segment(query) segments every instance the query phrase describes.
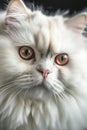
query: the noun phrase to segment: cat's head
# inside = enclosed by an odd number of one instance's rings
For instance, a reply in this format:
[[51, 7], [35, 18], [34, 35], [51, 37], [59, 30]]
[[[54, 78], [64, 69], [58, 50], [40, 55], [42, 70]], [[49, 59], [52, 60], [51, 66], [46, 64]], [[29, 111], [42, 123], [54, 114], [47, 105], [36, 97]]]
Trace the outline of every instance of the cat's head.
[[39, 11], [33, 11], [33, 12], [25, 6], [23, 2], [20, 0], [12, 0], [7, 9], [6, 15], [4, 20], [3, 35], [0, 36], [0, 83], [2, 90], [3, 95], [8, 94], [16, 93], [16, 95], [28, 95], [32, 98], [39, 98], [43, 99], [49, 95], [54, 95], [59, 97], [63, 96], [67, 94], [73, 93], [74, 89], [81, 90], [81, 92], [85, 90], [82, 89], [86, 87], [84, 82], [83, 88], [80, 86], [84, 79], [82, 77], [87, 78], [87, 75], [85, 74], [87, 70], [85, 69], [87, 64], [86, 58], [87, 58], [86, 46], [85, 44], [86, 40], [82, 35], [82, 33], [87, 22], [87, 15], [86, 13], [82, 13], [77, 15], [72, 18], [63, 18], [65, 17], [59, 15], [53, 16], [47, 16], [43, 14]]

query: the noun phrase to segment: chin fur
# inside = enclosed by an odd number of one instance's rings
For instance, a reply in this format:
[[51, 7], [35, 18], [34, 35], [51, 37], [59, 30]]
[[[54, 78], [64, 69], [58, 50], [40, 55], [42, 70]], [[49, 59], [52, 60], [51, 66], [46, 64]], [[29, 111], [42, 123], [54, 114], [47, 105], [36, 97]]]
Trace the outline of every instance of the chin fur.
[[[34, 96], [38, 98], [36, 99], [34, 98], [30, 98], [28, 94], [27, 95], [25, 99], [23, 93], [22, 93], [18, 96], [12, 100], [10, 100], [14, 97], [15, 93], [16, 92], [14, 92], [9, 95], [1, 95], [1, 92], [0, 95], [0, 105], [1, 103], [2, 107], [0, 107], [0, 113], [2, 113], [1, 116], [2, 122], [4, 119], [4, 123], [6, 120], [6, 126], [4, 127], [9, 128], [5, 130], [7, 130], [11, 129], [12, 130], [33, 130], [31, 129], [36, 130], [54, 130], [83, 130], [84, 127], [84, 130], [87, 126], [87, 122], [86, 124], [87, 118], [87, 112], [86, 114], [87, 108], [87, 103], [86, 105], [87, 100], [87, 96], [84, 92], [83, 95], [79, 90], [78, 92], [75, 90], [71, 92], [64, 92], [63, 91], [64, 95], [60, 95], [60, 97], [55, 96], [51, 93], [49, 92], [44, 95], [43, 91], [39, 98], [38, 97], [38, 96], [40, 92], [38, 89], [36, 95]], [[34, 92], [33, 93], [34, 95]]]

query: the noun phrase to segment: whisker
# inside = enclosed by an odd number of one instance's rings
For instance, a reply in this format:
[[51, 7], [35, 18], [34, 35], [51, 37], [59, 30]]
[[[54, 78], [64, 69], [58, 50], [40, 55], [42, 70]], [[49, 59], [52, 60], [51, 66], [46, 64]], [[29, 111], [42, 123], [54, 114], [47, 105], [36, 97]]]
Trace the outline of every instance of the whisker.
[[[35, 79], [33, 78], [30, 76], [31, 77], [24, 75], [23, 75], [19, 77], [17, 76], [16, 78], [18, 79], [12, 79], [14, 80], [10, 79], [10, 81], [6, 81], [8, 82], [3, 84], [4, 85], [0, 85], [0, 91], [4, 90], [4, 91], [11, 87], [12, 84], [16, 84], [19, 83], [19, 84], [25, 81], [25, 82], [28, 81], [28, 85], [31, 80], [31, 82]], [[5, 89], [2, 88], [6, 87]], [[26, 78], [27, 76], [27, 80]], [[25, 83], [24, 84], [25, 86]], [[9, 87], [7, 87], [7, 86], [8, 86]]]
[[56, 82], [52, 82], [51, 80], [51, 83], [52, 85], [55, 90], [60, 92], [64, 91], [63, 85], [61, 88], [61, 86], [58, 81], [58, 83]]
[[[14, 92], [14, 93], [7, 102], [8, 107], [12, 102], [23, 90], [21, 89], [16, 89], [18, 90]], [[15, 94], [15, 95], [14, 96], [14, 94]]]
[[33, 88], [39, 84], [40, 84], [41, 81], [40, 80], [36, 80], [32, 83], [27, 85], [29, 85], [29, 87], [25, 87], [29, 89]]
[[65, 99], [65, 96], [63, 92], [59, 93], [58, 93], [55, 91], [54, 90], [54, 94], [57, 100], [57, 96], [59, 100], [61, 100]]
[[7, 94], [7, 89], [9, 92], [9, 88], [11, 92], [11, 89], [14, 89], [12, 84], [10, 84], [8, 85], [3, 86], [7, 88], [0, 88], [0, 92], [1, 90], [0, 95], [1, 96], [5, 91]]
[[21, 75], [17, 75], [13, 77], [7, 81], [4, 82], [8, 82], [7, 83], [1, 86], [0, 87], [4, 87], [2, 86], [7, 85], [10, 83], [12, 83], [16, 81], [22, 80], [27, 78], [28, 79], [35, 79], [31, 76], [33, 75], [24, 74], [24, 76], [22, 73]]
[[56, 82], [59, 86], [60, 85], [64, 87], [64, 84], [56, 79], [57, 78], [50, 78], [52, 82], [53, 80], [55, 84]]
[[[52, 91], [54, 96], [56, 100], [59, 99], [63, 99], [65, 97], [64, 90], [65, 86], [62, 84], [64, 83], [62, 83], [56, 79], [54, 78], [49, 80], [51, 80], [51, 84], [48, 80], [47, 84], [48, 82], [48, 86], [50, 86], [51, 90]], [[57, 99], [57, 97], [58, 97], [58, 98]]]
[[[22, 91], [22, 89], [19, 90], [18, 88], [18, 90], [14, 92], [14, 93], [9, 96], [4, 106], [6, 106], [2, 108], [4, 109], [0, 110], [0, 114], [1, 113], [7, 110], [10, 105], [11, 105], [13, 101]], [[4, 117], [3, 116], [3, 118], [4, 118]]]
[[[30, 89], [31, 89], [38, 85], [38, 83], [39, 85], [41, 81], [39, 80], [35, 80], [35, 77], [32, 76], [32, 74], [20, 74], [22, 75], [17, 75], [14, 77], [12, 77], [12, 78], [1, 85], [0, 86], [0, 96], [2, 96], [2, 93], [5, 97], [11, 95], [13, 92], [13, 96], [15, 92], [15, 95], [17, 93], [17, 95], [23, 91], [26, 91], [28, 93]], [[20, 90], [20, 92], [17, 92], [18, 91]]]

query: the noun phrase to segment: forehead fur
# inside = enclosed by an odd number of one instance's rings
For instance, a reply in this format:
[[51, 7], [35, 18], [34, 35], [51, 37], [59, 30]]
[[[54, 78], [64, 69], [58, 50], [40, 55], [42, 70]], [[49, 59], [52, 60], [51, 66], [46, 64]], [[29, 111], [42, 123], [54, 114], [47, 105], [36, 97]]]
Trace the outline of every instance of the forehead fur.
[[[20, 21], [20, 25], [17, 26], [16, 24], [14, 29], [13, 26], [11, 29], [7, 28], [9, 32], [14, 40], [14, 42], [15, 40], [17, 45], [19, 41], [19, 44], [25, 44], [36, 45], [36, 43], [38, 47], [39, 46], [49, 46], [48, 44], [52, 43], [51, 42], [50, 40], [52, 36], [55, 31], [57, 32], [56, 34], [58, 33], [62, 26], [60, 28], [60, 23], [64, 23], [63, 22], [63, 21], [62, 17], [55, 18], [51, 17], [48, 17], [42, 14], [42, 13], [38, 11], [32, 14], [34, 15], [31, 17], [27, 17], [27, 20], [23, 19], [25, 20]], [[16, 38], [14, 38], [14, 33], [15, 35]], [[57, 36], [54, 33], [55, 37]], [[42, 45], [39, 45], [37, 44], [41, 44]], [[17, 39], [21, 38], [20, 39], [20, 40]], [[61, 19], [61, 22], [60, 21]]]
[[80, 34], [78, 34], [72, 31], [68, 28], [67, 27], [64, 22], [65, 19], [61, 16], [54, 16], [52, 17], [44, 15], [39, 11], [35, 11], [31, 16], [28, 15], [26, 19], [20, 20], [20, 24], [19, 25], [15, 25], [15, 28], [12, 28], [7, 30], [14, 41], [14, 45], [15, 44], [18, 46], [24, 45], [28, 45], [34, 47], [43, 53], [44, 53], [49, 49], [51, 49], [52, 52], [55, 53], [66, 51], [71, 51], [72, 48], [77, 48], [78, 46], [77, 42], [78, 43], [79, 41], [79, 46], [81, 49], [80, 43], [84, 43], [81, 41], [83, 40], [82, 37], [79, 37]]
[[[42, 52], [44, 52], [48, 50], [49, 48], [55, 53], [57, 53], [61, 51], [71, 50], [77, 50], [74, 48], [78, 48], [78, 44], [76, 43], [80, 43], [79, 44], [80, 49], [81, 47], [84, 42], [84, 38], [83, 38], [81, 33], [84, 28], [85, 24], [87, 21], [86, 14], [80, 14], [73, 18], [64, 18], [64, 17], [59, 15], [53, 16], [47, 16], [41, 13], [41, 11], [33, 11], [33, 12], [25, 6], [25, 4], [21, 1], [23, 0], [12, 0], [9, 5], [7, 11], [6, 19], [5, 20], [8, 26], [7, 27], [7, 31], [13, 41], [12, 42], [17, 45], [19, 46], [24, 45], [29, 45], [34, 47]], [[73, 48], [75, 49], [72, 49]]]

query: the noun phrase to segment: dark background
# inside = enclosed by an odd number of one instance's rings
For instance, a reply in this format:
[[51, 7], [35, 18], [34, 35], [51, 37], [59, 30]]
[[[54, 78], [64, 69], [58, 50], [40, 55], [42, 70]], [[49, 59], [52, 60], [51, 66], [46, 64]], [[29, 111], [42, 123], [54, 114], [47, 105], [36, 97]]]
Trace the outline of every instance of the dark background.
[[[38, 5], [39, 6], [43, 6], [44, 9], [50, 12], [54, 12], [58, 10], [58, 9], [65, 10], [70, 10], [70, 14], [71, 13], [77, 12], [83, 10], [87, 8], [87, 0], [24, 0], [24, 2], [28, 5], [30, 1], [30, 3], [34, 3], [36, 7]], [[5, 9], [7, 5], [7, 3], [11, 0], [0, 0], [0, 9]]]

